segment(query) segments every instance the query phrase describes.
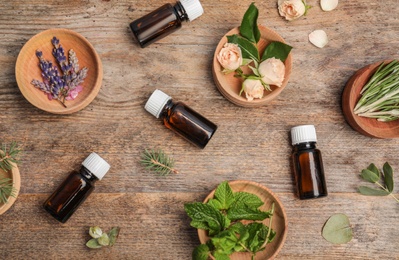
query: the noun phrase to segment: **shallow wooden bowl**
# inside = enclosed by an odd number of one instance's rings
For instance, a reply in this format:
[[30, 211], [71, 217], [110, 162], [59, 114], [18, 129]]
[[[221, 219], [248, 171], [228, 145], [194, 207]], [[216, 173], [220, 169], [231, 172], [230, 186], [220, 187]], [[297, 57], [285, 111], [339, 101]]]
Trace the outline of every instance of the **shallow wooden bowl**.
[[5, 177], [12, 179], [14, 188], [16, 189], [16, 196], [14, 197], [9, 197], [7, 203], [3, 204], [0, 203], [0, 215], [1, 215], [7, 211], [14, 203], [15, 202], [20, 190], [21, 181], [20, 178], [20, 173], [18, 168], [15, 164], [11, 171], [7, 172], [0, 170], [0, 176]]
[[[70, 114], [78, 111], [90, 104], [99, 92], [102, 82], [103, 72], [101, 60], [92, 45], [81, 35], [73, 31], [65, 29], [50, 29], [33, 36], [23, 47], [18, 56], [15, 69], [17, 84], [24, 97], [33, 105], [40, 109], [44, 110], [51, 113], [60, 114]], [[65, 55], [68, 57], [68, 51], [73, 48], [79, 61], [80, 68], [88, 67], [88, 74], [83, 83], [83, 90], [79, 94], [75, 100], [65, 101], [66, 109], [58, 100], [49, 100], [46, 94], [32, 85], [31, 80], [36, 79], [42, 81], [41, 72], [39, 65], [39, 61], [36, 55], [36, 50], [41, 50], [45, 59], [53, 62], [53, 65], [58, 64], [52, 54], [53, 46], [50, 40], [55, 36], [58, 38], [65, 51]]]
[[[382, 61], [380, 61], [373, 64], [367, 66], [357, 71], [350, 79], [346, 85], [343, 91], [342, 96], [342, 108], [344, 116], [349, 125], [355, 130], [360, 133], [367, 136], [377, 138], [395, 138], [399, 137], [399, 120], [388, 122], [381, 122], [375, 119], [358, 116], [353, 112], [356, 104], [360, 98], [360, 94], [361, 90], [375, 72]], [[384, 61], [387, 63], [391, 61]]]
[[[272, 229], [277, 233], [272, 243], [268, 244], [267, 245], [265, 250], [257, 253], [255, 259], [260, 260], [272, 259], [275, 258], [283, 246], [287, 236], [288, 224], [287, 217], [283, 205], [274, 193], [267, 188], [255, 182], [237, 180], [239, 181], [230, 181], [229, 184], [234, 192], [248, 192], [256, 195], [265, 203], [260, 208], [261, 210], [266, 211], [270, 210], [273, 202], [275, 203], [275, 213], [272, 222]], [[230, 256], [230, 260], [246, 260], [251, 259], [251, 253], [237, 252]], [[210, 239], [207, 235], [207, 231], [198, 228], [198, 233], [199, 239], [202, 244], [204, 244]], [[205, 198], [204, 202], [205, 202], [214, 197], [215, 189]], [[262, 222], [268, 226], [269, 224], [269, 219], [267, 219]]]
[[[287, 85], [291, 73], [292, 65], [292, 57], [291, 52], [285, 61], [285, 78], [281, 87], [270, 85], [272, 91], [267, 91], [265, 90], [263, 98], [249, 101], [245, 98], [245, 94], [239, 95], [242, 85], [243, 79], [234, 77], [234, 73], [225, 74], [221, 73], [223, 69], [217, 59], [217, 55], [227, 41], [227, 36], [235, 34], [239, 34], [239, 28], [237, 27], [228, 32], [220, 41], [217, 46], [214, 54], [213, 63], [213, 69], [212, 67], [214, 81], [218, 89], [225, 98], [236, 105], [244, 107], [257, 107], [262, 106], [268, 103], [279, 95]], [[258, 48], [262, 54], [268, 44], [273, 41], [277, 41], [285, 43], [284, 39], [274, 31], [266, 27], [258, 25], [261, 33], [261, 38], [258, 44]], [[245, 74], [246, 73], [251, 73], [247, 67], [242, 67]]]

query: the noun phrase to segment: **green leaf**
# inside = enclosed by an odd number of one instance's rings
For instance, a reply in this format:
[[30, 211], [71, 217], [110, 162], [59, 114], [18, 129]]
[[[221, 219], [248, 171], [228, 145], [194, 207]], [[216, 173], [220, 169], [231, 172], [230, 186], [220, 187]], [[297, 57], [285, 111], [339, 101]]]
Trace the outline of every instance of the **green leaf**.
[[259, 62], [259, 53], [257, 48], [253, 43], [246, 39], [242, 37], [239, 37], [236, 33], [235, 35], [227, 36], [228, 42], [238, 44], [238, 45], [240, 48], [242, 53], [242, 57], [245, 59], [251, 59], [257, 62]]
[[270, 216], [270, 212], [264, 212], [257, 209], [252, 209], [246, 206], [245, 207], [235, 208], [237, 207], [231, 208], [229, 209], [227, 213], [228, 218], [233, 221], [234, 220], [244, 220], [242, 219], [249, 220], [263, 220], [269, 217]]
[[389, 195], [389, 192], [386, 191], [381, 189], [375, 189], [365, 186], [362, 186], [358, 187], [359, 192], [364, 195], [371, 196], [385, 196]]
[[222, 254], [229, 255], [234, 251], [234, 247], [236, 246], [238, 239], [235, 234], [235, 233], [230, 230], [226, 230], [221, 232], [211, 239], [212, 242], [215, 247], [215, 251], [220, 253]]
[[89, 231], [89, 235], [93, 238], [97, 238], [101, 237], [103, 233], [100, 227], [96, 226], [94, 227], [90, 227]]
[[377, 175], [380, 176], [380, 172], [378, 168], [376, 167], [374, 163], [371, 163], [368, 167], [367, 169], [373, 172]]
[[367, 169], [363, 169], [361, 173], [361, 176], [363, 179], [372, 183], [375, 183], [379, 181], [380, 177], [381, 176], [379, 176], [375, 173], [374, 172]]
[[221, 208], [217, 208], [227, 210], [234, 201], [234, 197], [233, 192], [227, 181], [224, 181], [218, 186], [215, 192], [215, 194], [214, 196], [220, 203]]
[[196, 203], [185, 204], [184, 206], [185, 210], [188, 215], [192, 220], [200, 222], [204, 222], [208, 225], [210, 233], [211, 234], [217, 233], [224, 228], [225, 224], [225, 219], [223, 215], [216, 209], [210, 205], [201, 203], [199, 202], [194, 202]]
[[244, 15], [240, 28], [240, 34], [245, 38], [250, 41], [256, 44], [259, 40], [261, 35], [257, 24], [258, 14], [258, 10], [254, 3], [251, 3], [251, 4]]
[[101, 247], [103, 246], [99, 244], [97, 240], [98, 239], [93, 238], [87, 242], [86, 245], [88, 247], [92, 249], [102, 248]]
[[335, 244], [344, 244], [349, 242], [352, 238], [352, 229], [350, 226], [349, 218], [344, 214], [334, 214], [327, 220], [323, 228], [322, 232], [322, 236], [328, 241]]
[[389, 192], [392, 193], [394, 188], [393, 171], [392, 167], [390, 166], [388, 162], [386, 162], [383, 166], [384, 178], [385, 184]]
[[97, 242], [101, 245], [104, 246], [108, 246], [110, 242], [110, 241], [109, 237], [107, 233], [103, 233], [101, 237], [97, 238]]
[[220, 252], [215, 252], [214, 256], [215, 258], [215, 260], [230, 260], [230, 258], [228, 254], [218, 253]]
[[216, 209], [221, 210], [223, 207], [220, 201], [216, 199], [211, 199], [206, 203], [208, 204], [215, 208]]
[[192, 257], [193, 260], [207, 260], [209, 256], [210, 252], [210, 251], [209, 247], [205, 244], [202, 244], [198, 246], [193, 250]]
[[234, 195], [235, 201], [233, 205], [235, 207], [240, 207], [238, 208], [244, 207], [248, 207], [255, 210], [256, 209], [263, 205], [264, 203], [259, 197], [253, 194], [245, 192], [235, 192]]
[[[261, 250], [267, 236], [269, 228], [263, 224], [261, 223], [254, 222], [247, 225], [247, 228], [249, 235], [246, 243], [248, 248], [252, 251], [251, 252], [255, 253]], [[273, 240], [275, 233], [273, 230], [269, 238], [269, 242], [271, 236]]]
[[109, 246], [113, 246], [115, 243], [119, 235], [120, 229], [119, 227], [113, 227], [108, 234], [109, 238]]
[[271, 42], [266, 48], [262, 56], [262, 61], [263, 61], [269, 58], [273, 58], [279, 59], [283, 62], [286, 60], [292, 48], [291, 46], [281, 42]]
[[208, 230], [210, 229], [207, 223], [208, 222], [200, 221], [192, 220], [190, 223], [191, 226], [198, 229]]

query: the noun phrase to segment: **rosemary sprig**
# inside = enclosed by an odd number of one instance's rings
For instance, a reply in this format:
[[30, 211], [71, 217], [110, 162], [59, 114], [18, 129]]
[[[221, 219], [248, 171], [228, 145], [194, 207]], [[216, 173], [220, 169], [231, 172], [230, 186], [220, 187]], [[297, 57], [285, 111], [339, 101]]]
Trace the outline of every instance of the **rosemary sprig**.
[[141, 164], [146, 167], [146, 168], [155, 172], [163, 176], [173, 173], [177, 174], [178, 172], [177, 170], [173, 168], [174, 166], [174, 160], [164, 153], [161, 149], [155, 150], [148, 150], [146, 148], [142, 155], [142, 157]]
[[0, 176], [0, 204], [4, 204], [8, 202], [8, 198], [11, 196], [12, 197], [16, 197], [17, 190], [13, 186], [13, 184], [12, 179]]
[[387, 64], [382, 63], [361, 91], [362, 96], [359, 100], [354, 109], [354, 113], [360, 116], [372, 118], [375, 118], [379, 121], [387, 122], [399, 119], [399, 60], [395, 60]]
[[8, 148], [6, 144], [3, 143], [1, 146], [0, 153], [0, 168], [4, 171], [10, 171], [13, 167], [13, 163], [18, 163], [18, 157], [21, 151], [18, 147], [17, 143], [13, 140]]

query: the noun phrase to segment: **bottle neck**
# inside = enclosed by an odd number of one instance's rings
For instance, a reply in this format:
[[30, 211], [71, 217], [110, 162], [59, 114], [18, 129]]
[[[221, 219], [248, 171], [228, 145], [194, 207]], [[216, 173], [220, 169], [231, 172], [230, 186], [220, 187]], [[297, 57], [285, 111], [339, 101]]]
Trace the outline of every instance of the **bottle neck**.
[[298, 151], [299, 150], [315, 149], [316, 147], [316, 142], [305, 142], [303, 143], [295, 144], [294, 146], [294, 150]]
[[80, 174], [89, 181], [92, 182], [94, 182], [98, 180], [98, 178], [91, 172], [86, 168], [83, 165], [80, 170]]
[[177, 1], [175, 5], [173, 7], [175, 11], [177, 17], [182, 21], [189, 21], [189, 18], [186, 12], [186, 11], [183, 6], [180, 2], [181, 1]]
[[168, 116], [169, 113], [167, 112], [170, 111], [172, 109], [175, 104], [172, 100], [171, 98], [165, 105], [163, 108], [161, 113], [160, 114], [160, 118], [164, 118]]

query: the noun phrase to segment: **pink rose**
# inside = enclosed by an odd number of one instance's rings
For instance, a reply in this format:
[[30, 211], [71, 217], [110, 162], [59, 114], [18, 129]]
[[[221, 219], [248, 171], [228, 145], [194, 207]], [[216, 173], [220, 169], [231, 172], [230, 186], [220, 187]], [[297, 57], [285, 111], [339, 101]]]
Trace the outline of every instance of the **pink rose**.
[[298, 18], [305, 14], [306, 10], [306, 6], [302, 0], [278, 0], [278, 6], [279, 14], [284, 17], [285, 17], [286, 20], [290, 21]]
[[237, 69], [241, 66], [242, 62], [242, 55], [241, 50], [237, 44], [230, 43], [226, 43], [217, 56], [217, 59], [223, 68], [230, 71], [233, 71]]
[[255, 98], [262, 98], [264, 93], [264, 87], [262, 84], [260, 80], [252, 79], [246, 79], [243, 83], [243, 90], [245, 93], [246, 97], [248, 101], [252, 101]]
[[259, 64], [258, 70], [262, 78], [263, 82], [269, 85], [275, 85], [279, 87], [281, 87], [283, 80], [284, 82], [285, 70], [285, 66], [283, 62], [279, 59], [277, 59], [273, 57], [273, 58], [266, 59], [266, 60]]

